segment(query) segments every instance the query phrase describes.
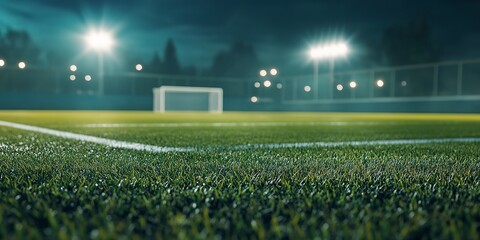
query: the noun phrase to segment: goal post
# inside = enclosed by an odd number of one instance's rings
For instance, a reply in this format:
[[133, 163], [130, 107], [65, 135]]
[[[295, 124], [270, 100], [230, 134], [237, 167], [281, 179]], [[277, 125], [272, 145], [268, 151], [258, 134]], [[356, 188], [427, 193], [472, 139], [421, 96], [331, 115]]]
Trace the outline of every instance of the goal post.
[[214, 113], [223, 113], [223, 88], [198, 87], [176, 86], [162, 86], [157, 88], [153, 88], [153, 109], [155, 112], [178, 111], [206, 111]]

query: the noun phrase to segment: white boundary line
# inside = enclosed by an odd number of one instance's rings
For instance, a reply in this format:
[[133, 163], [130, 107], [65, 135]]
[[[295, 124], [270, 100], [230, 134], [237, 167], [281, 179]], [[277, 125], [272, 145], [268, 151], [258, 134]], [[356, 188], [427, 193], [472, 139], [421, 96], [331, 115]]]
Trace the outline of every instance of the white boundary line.
[[261, 149], [295, 148], [322, 147], [330, 147], [353, 146], [368, 146], [391, 145], [423, 144], [440, 143], [473, 143], [480, 142], [480, 138], [435, 138], [433, 139], [416, 139], [382, 140], [354, 141], [332, 142], [308, 142], [298, 143], [260, 144], [256, 144], [238, 145], [230, 147], [227, 149], [236, 150]]
[[480, 137], [460, 138], [445, 138], [421, 139], [380, 140], [360, 141], [326, 142], [314, 142], [292, 143], [253, 144], [212, 147], [166, 147], [121, 141], [97, 137], [87, 135], [68, 132], [33, 126], [9, 122], [4, 121], [0, 121], [0, 126], [4, 126], [24, 130], [46, 134], [64, 138], [100, 144], [111, 147], [116, 148], [130, 149], [151, 152], [182, 152], [226, 150], [227, 151], [236, 151], [258, 149], [298, 148], [319, 147], [361, 146], [395, 145], [419, 144], [442, 143], [476, 143], [480, 142]]
[[81, 134], [55, 130], [39, 127], [21, 124], [3, 121], [0, 121], [0, 126], [4, 126], [19, 129], [35, 132], [51, 135], [64, 138], [77, 140], [94, 143], [105, 145], [110, 147], [119, 148], [138, 150], [146, 151], [151, 152], [183, 152], [194, 151], [196, 148], [172, 147], [165, 147], [149, 145], [138, 143], [134, 143], [109, 139]]
[[323, 126], [321, 125], [330, 126], [335, 126], [358, 125], [378, 125], [378, 122], [304, 122], [300, 123], [296, 122], [213, 122], [209, 123], [108, 123], [92, 124], [76, 125], [80, 127], [97, 128], [109, 128], [132, 127], [146, 127], [144, 128], [153, 127], [238, 127], [267, 126], [265, 127], [274, 126]]

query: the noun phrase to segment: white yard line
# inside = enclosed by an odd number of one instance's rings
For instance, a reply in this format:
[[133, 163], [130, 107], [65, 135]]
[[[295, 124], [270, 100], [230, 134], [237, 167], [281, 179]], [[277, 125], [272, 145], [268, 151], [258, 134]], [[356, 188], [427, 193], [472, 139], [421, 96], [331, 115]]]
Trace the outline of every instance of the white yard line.
[[111, 147], [117, 148], [130, 149], [151, 152], [182, 152], [201, 151], [230, 150], [270, 149], [287, 148], [329, 147], [350, 146], [366, 146], [389, 145], [425, 144], [436, 143], [476, 143], [480, 142], [480, 137], [462, 138], [444, 138], [422, 139], [379, 140], [359, 141], [327, 142], [314, 142], [292, 143], [253, 144], [227, 146], [211, 147], [166, 147], [149, 145], [145, 144], [114, 140], [86, 135], [56, 130], [33, 126], [9, 122], [4, 121], [0, 121], [0, 126], [3, 126], [46, 134], [69, 139], [100, 144]]
[[79, 127], [100, 128], [114, 128], [133, 127], [131, 128], [143, 127], [147, 128], [148, 127], [239, 127], [274, 126], [318, 126], [322, 125], [327, 126], [334, 126], [357, 125], [378, 125], [378, 122], [300, 122], [302, 123], [294, 122], [214, 122], [210, 123], [110, 123], [90, 124], [78, 125]]
[[4, 126], [19, 129], [35, 132], [51, 135], [64, 138], [94, 143], [105, 145], [110, 147], [128, 149], [139, 150], [151, 152], [181, 152], [194, 151], [196, 148], [174, 147], [165, 147], [149, 145], [138, 143], [134, 143], [109, 139], [87, 135], [55, 130], [39, 127], [21, 124], [3, 121], [0, 121], [0, 126]]
[[356, 141], [330, 142], [313, 142], [291, 143], [277, 143], [267, 144], [254, 144], [238, 145], [230, 147], [227, 149], [236, 150], [261, 149], [295, 148], [322, 147], [329, 147], [352, 146], [367, 146], [390, 145], [396, 145], [419, 144], [444, 143], [473, 143], [480, 142], [480, 138], [435, 138], [431, 139], [410, 139], [388, 140], [378, 140]]

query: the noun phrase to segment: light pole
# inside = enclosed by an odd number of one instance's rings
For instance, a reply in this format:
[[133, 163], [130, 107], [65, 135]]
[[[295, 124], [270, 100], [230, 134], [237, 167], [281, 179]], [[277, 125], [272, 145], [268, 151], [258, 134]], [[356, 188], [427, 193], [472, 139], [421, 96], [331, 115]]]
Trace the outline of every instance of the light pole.
[[104, 52], [109, 52], [113, 45], [114, 45], [114, 41], [112, 35], [108, 32], [101, 30], [92, 30], [87, 34], [86, 39], [87, 44], [89, 48], [95, 50], [98, 54], [98, 73], [99, 85], [98, 92], [99, 90], [99, 95], [103, 95], [104, 93]]
[[330, 93], [331, 97], [333, 98], [334, 73], [334, 62], [335, 58], [339, 57], [344, 56], [348, 53], [348, 46], [342, 42], [336, 43], [323, 45], [319, 45], [311, 48], [309, 53], [311, 58], [314, 62], [314, 80], [313, 85], [314, 95], [314, 99], [318, 99], [318, 81], [319, 83], [318, 76], [318, 64], [319, 60], [325, 59], [329, 59], [329, 67]]
[[314, 71], [313, 86], [314, 90], [313, 95], [314, 93], [314, 99], [318, 99], [318, 87], [319, 83], [318, 76], [318, 67], [319, 61], [322, 56], [321, 55], [320, 49], [317, 47], [313, 47], [315, 48], [311, 48], [309, 54], [310, 52], [310, 57], [313, 59], [314, 63]]

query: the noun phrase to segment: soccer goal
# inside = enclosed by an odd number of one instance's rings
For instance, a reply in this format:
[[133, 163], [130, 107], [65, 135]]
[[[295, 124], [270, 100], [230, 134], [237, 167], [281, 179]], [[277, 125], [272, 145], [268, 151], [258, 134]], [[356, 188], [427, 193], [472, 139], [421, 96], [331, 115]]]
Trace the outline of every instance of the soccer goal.
[[217, 113], [223, 113], [223, 90], [220, 88], [198, 87], [174, 86], [162, 86], [158, 88], [153, 88], [153, 93], [154, 97], [153, 108], [155, 112], [178, 111], [205, 111]]

